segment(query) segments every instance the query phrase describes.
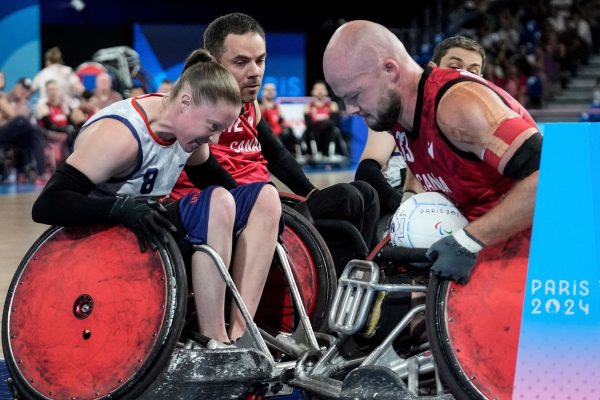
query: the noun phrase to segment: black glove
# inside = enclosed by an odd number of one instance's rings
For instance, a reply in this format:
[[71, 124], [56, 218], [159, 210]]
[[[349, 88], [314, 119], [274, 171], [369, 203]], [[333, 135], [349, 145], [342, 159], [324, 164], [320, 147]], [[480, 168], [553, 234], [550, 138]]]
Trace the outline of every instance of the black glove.
[[177, 229], [163, 214], [167, 212], [164, 206], [154, 199], [126, 197], [119, 197], [113, 205], [109, 214], [110, 219], [119, 222], [133, 231], [137, 238], [141, 251], [145, 253], [146, 249], [145, 241], [149, 241], [151, 249], [155, 251], [158, 247], [158, 240], [164, 244], [168, 242], [167, 236], [163, 231], [164, 228], [176, 233]]
[[469, 280], [473, 268], [477, 260], [478, 253], [484, 246], [463, 229], [454, 234], [445, 237], [439, 240], [432, 245], [425, 255], [433, 262], [431, 269], [432, 274], [444, 279], [451, 279], [462, 284], [466, 284]]

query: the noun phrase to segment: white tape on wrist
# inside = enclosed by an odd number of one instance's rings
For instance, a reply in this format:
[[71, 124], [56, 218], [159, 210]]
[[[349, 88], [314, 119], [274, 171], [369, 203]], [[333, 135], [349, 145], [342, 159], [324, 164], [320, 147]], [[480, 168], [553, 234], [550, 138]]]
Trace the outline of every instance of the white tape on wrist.
[[456, 241], [463, 247], [472, 253], [476, 253], [480, 252], [483, 248], [481, 244], [472, 238], [462, 229], [452, 235]]

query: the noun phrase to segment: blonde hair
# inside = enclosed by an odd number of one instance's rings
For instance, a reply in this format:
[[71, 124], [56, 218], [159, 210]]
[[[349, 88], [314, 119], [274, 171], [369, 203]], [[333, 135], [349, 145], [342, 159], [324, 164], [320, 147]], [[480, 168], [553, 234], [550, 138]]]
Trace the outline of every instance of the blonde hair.
[[198, 49], [191, 53], [186, 62], [182, 74], [173, 86], [169, 92], [171, 101], [177, 97], [177, 96], [186, 85], [190, 87], [192, 94], [193, 103], [197, 105], [205, 102], [216, 103], [221, 99], [231, 104], [241, 106], [241, 95], [238, 83], [230, 72], [218, 63], [214, 59], [206, 49]]

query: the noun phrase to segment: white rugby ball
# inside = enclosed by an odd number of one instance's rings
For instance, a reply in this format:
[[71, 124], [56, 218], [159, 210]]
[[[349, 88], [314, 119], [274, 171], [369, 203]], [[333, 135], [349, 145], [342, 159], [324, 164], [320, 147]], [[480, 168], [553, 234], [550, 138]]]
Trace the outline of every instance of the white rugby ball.
[[428, 248], [435, 242], [445, 236], [453, 234], [467, 225], [468, 221], [454, 204], [443, 194], [436, 192], [425, 192], [414, 195], [400, 205], [394, 214], [390, 226], [390, 235], [392, 245], [413, 248]]

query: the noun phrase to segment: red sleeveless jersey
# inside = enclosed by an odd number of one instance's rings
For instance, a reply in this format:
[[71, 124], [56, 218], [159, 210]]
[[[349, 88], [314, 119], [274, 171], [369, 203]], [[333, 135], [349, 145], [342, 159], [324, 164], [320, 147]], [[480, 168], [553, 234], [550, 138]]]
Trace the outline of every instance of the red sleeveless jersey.
[[[261, 152], [261, 146], [257, 138], [257, 120], [254, 102], [243, 103], [242, 112], [230, 127], [218, 134], [211, 136], [209, 143], [210, 150], [218, 161], [239, 184], [244, 184], [270, 180], [269, 173], [266, 167], [267, 163]], [[171, 198], [178, 199], [188, 193], [199, 190], [189, 181], [187, 174], [183, 171], [171, 193]]]
[[261, 105], [261, 110], [262, 118], [268, 123], [272, 130], [275, 136], [280, 136], [282, 132], [282, 127], [280, 122], [281, 120], [281, 113], [278, 105], [273, 103], [273, 106], [269, 108], [263, 107]]
[[[532, 126], [537, 128], [531, 116], [520, 104], [503, 90], [482, 78], [465, 71], [433, 67], [425, 69], [419, 85], [417, 103], [412, 132], [407, 132], [398, 123], [391, 132], [410, 169], [426, 191], [433, 191], [445, 193], [470, 221], [476, 219], [494, 207], [505, 193], [518, 182], [499, 174], [496, 169], [471, 153], [464, 152], [454, 146], [439, 129], [436, 122], [436, 114], [438, 103], [445, 92], [454, 84], [465, 81], [473, 81], [485, 85], [495, 92], [507, 106], [520, 115], [522, 119]], [[520, 132], [514, 132], [514, 136], [518, 136]]]
[[309, 114], [310, 118], [314, 123], [325, 120], [330, 118], [331, 114], [331, 103], [332, 102], [328, 101], [319, 106], [315, 102], [311, 102], [309, 106]]

